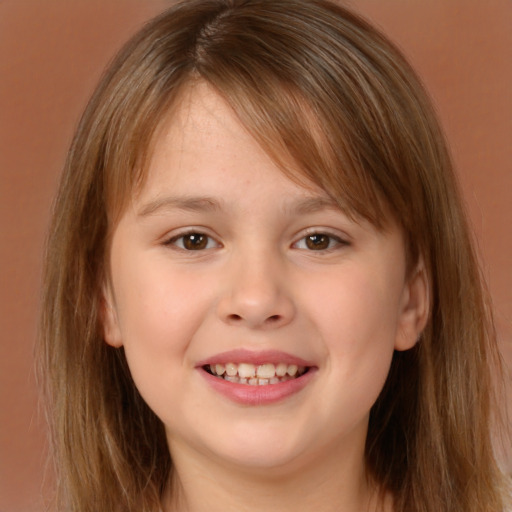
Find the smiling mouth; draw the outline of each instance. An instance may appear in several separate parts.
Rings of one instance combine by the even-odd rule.
[[[208,364],[203,366],[203,370],[216,377],[233,383],[250,385],[253,386],[272,385],[296,379],[308,372],[309,367],[295,365],[293,364],[279,363],[275,365],[271,363],[256,365],[249,363],[229,363],[225,364]]]

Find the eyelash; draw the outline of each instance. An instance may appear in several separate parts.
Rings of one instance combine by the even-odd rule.
[[[335,250],[341,246],[348,246],[349,242],[335,235],[321,231],[312,231],[292,244],[292,248],[312,252],[327,253]],[[174,236],[164,242],[164,246],[173,246],[183,251],[190,252],[197,252],[222,246],[212,237],[200,231],[193,230]],[[188,248],[185,246],[187,238],[190,242],[196,236],[199,238],[199,247],[193,248]],[[317,249],[307,245],[309,241],[313,244],[318,244]],[[322,242],[328,242],[326,247],[321,246]],[[200,245],[200,244],[206,238],[206,245]],[[314,238],[321,238],[315,242]],[[300,245],[305,245],[305,247],[300,247]]]
[[[349,245],[349,242],[336,235],[327,232],[321,231],[311,231],[304,236],[292,245],[293,247],[311,252],[327,253],[335,250],[343,246]],[[307,246],[309,240],[314,244],[318,243],[312,239],[317,238],[323,239],[327,239],[327,247],[319,248],[314,249]],[[302,241],[306,246],[306,247],[299,247],[299,245]],[[319,240],[318,245],[323,241]]]
[[[200,231],[193,230],[193,231],[186,232],[172,237],[164,242],[164,246],[174,246],[183,251],[192,252],[205,250],[220,246],[221,244],[215,241],[214,238]],[[188,248],[184,246],[184,243],[187,238],[190,239],[195,236],[208,240],[205,247],[193,249]],[[211,242],[214,242],[215,246],[213,247],[211,246]],[[181,247],[178,241],[182,240]]]

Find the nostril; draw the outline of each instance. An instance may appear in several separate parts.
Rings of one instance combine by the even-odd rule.
[[[281,315],[275,314],[277,315],[272,315],[268,317],[265,321],[265,323],[270,324],[272,324],[278,322],[282,318]],[[227,316],[228,321],[232,322],[237,323],[243,320],[242,316],[238,314],[231,314]]]

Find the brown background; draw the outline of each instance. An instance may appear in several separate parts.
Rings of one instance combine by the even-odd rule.
[[[103,68],[123,41],[148,18],[170,4],[170,0],[0,0],[0,429],[0,512],[28,512],[41,510],[45,440],[44,422],[38,413],[32,354],[35,339],[40,273],[41,251],[52,197],[65,154],[80,113]],[[512,1],[505,0],[351,0],[350,5],[374,21],[401,47],[420,73],[436,103],[451,145],[479,242],[482,258],[496,306],[500,339],[506,359],[512,366],[512,173],[510,144],[512,133]]]

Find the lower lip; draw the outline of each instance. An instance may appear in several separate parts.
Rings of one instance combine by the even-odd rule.
[[[201,368],[197,368],[210,386],[216,391],[233,401],[241,404],[254,406],[271,404],[282,401],[302,390],[312,379],[316,372],[316,368],[311,368],[304,374],[297,378],[275,384],[259,385],[252,385],[233,383],[212,375]]]

